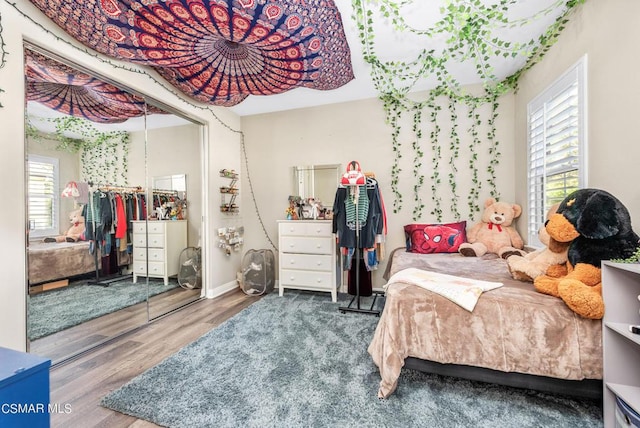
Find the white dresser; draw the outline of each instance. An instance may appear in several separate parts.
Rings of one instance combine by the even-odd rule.
[[[181,252],[187,245],[187,220],[162,220],[160,221],[133,221],[133,283],[137,282],[137,276],[145,276],[163,278],[166,286],[170,276],[177,275],[179,268],[179,256]],[[147,254],[148,256],[148,273],[147,270]]]
[[[337,259],[335,237],[332,231],[332,220],[283,220],[278,222],[279,228],[279,295],[282,296],[285,288],[318,291],[330,292],[333,303],[337,301],[336,263]]]

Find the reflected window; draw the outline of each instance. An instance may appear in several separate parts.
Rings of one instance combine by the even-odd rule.
[[[59,231],[58,220],[58,183],[59,163],[58,159],[34,155],[29,155],[27,164],[28,172],[28,224],[30,237],[40,237],[48,235],[57,235]]]

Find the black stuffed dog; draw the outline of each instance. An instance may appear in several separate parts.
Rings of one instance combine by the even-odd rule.
[[[629,212],[619,200],[606,191],[597,189],[582,189],[574,192],[565,198],[554,215],[550,217],[545,226],[550,238],[559,242],[570,242],[568,253],[568,273],[565,277],[555,278],[545,275],[535,278],[534,285],[537,291],[559,297],[577,314],[589,319],[601,319],[604,314],[604,303],[602,297],[601,270],[601,261],[611,259],[625,259],[631,256],[639,246],[640,237],[632,230]]]

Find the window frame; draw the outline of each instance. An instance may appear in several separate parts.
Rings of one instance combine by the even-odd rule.
[[[27,212],[29,235],[29,239],[40,238],[48,236],[55,236],[59,235],[60,227],[60,218],[59,214],[60,202],[60,194],[59,175],[60,171],[58,158],[49,157],[40,155],[30,154],[27,157]],[[52,183],[53,190],[50,196],[52,201],[51,216],[51,228],[41,229],[36,229],[32,222],[30,214],[31,202],[31,197],[36,195],[46,197],[50,195],[44,194],[33,194],[30,187],[31,181],[31,162],[45,163],[53,165],[53,171],[52,175],[53,185]]]
[[[546,163],[547,146],[546,137],[542,136],[544,147],[538,145],[538,151],[543,155],[543,171],[541,175],[534,170],[539,169],[539,165],[534,166],[532,158],[532,143],[532,116],[537,113],[569,90],[572,85],[577,85],[576,95],[577,121],[577,145],[578,151],[577,160],[578,184],[577,188],[583,188],[587,186],[587,149],[588,145],[587,124],[587,55],[581,58],[559,77],[553,83],[527,104],[527,199],[528,203],[527,224],[528,246],[539,247],[545,246],[539,241],[538,231],[544,224],[547,212],[552,204],[548,199],[547,190],[547,180],[549,176]],[[543,132],[547,130],[549,118],[543,117]],[[540,161],[537,157],[535,161]]]

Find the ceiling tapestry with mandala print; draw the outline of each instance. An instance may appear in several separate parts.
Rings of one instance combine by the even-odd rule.
[[[331,91],[354,79],[349,48],[346,40],[339,11],[332,0],[284,0],[280,1],[236,0],[223,1],[213,0],[30,0],[44,13],[69,34],[83,44],[107,56],[152,67],[172,85],[187,96],[204,103],[222,106],[234,106],[250,95],[265,95],[278,94],[299,87]]]
[[[147,104],[142,97],[134,95],[90,75],[79,71],[30,49],[25,49],[25,60],[26,94],[27,101],[34,101],[44,105],[60,113],[82,118],[98,123],[121,123],[130,118],[156,113],[165,113],[159,109]]]

